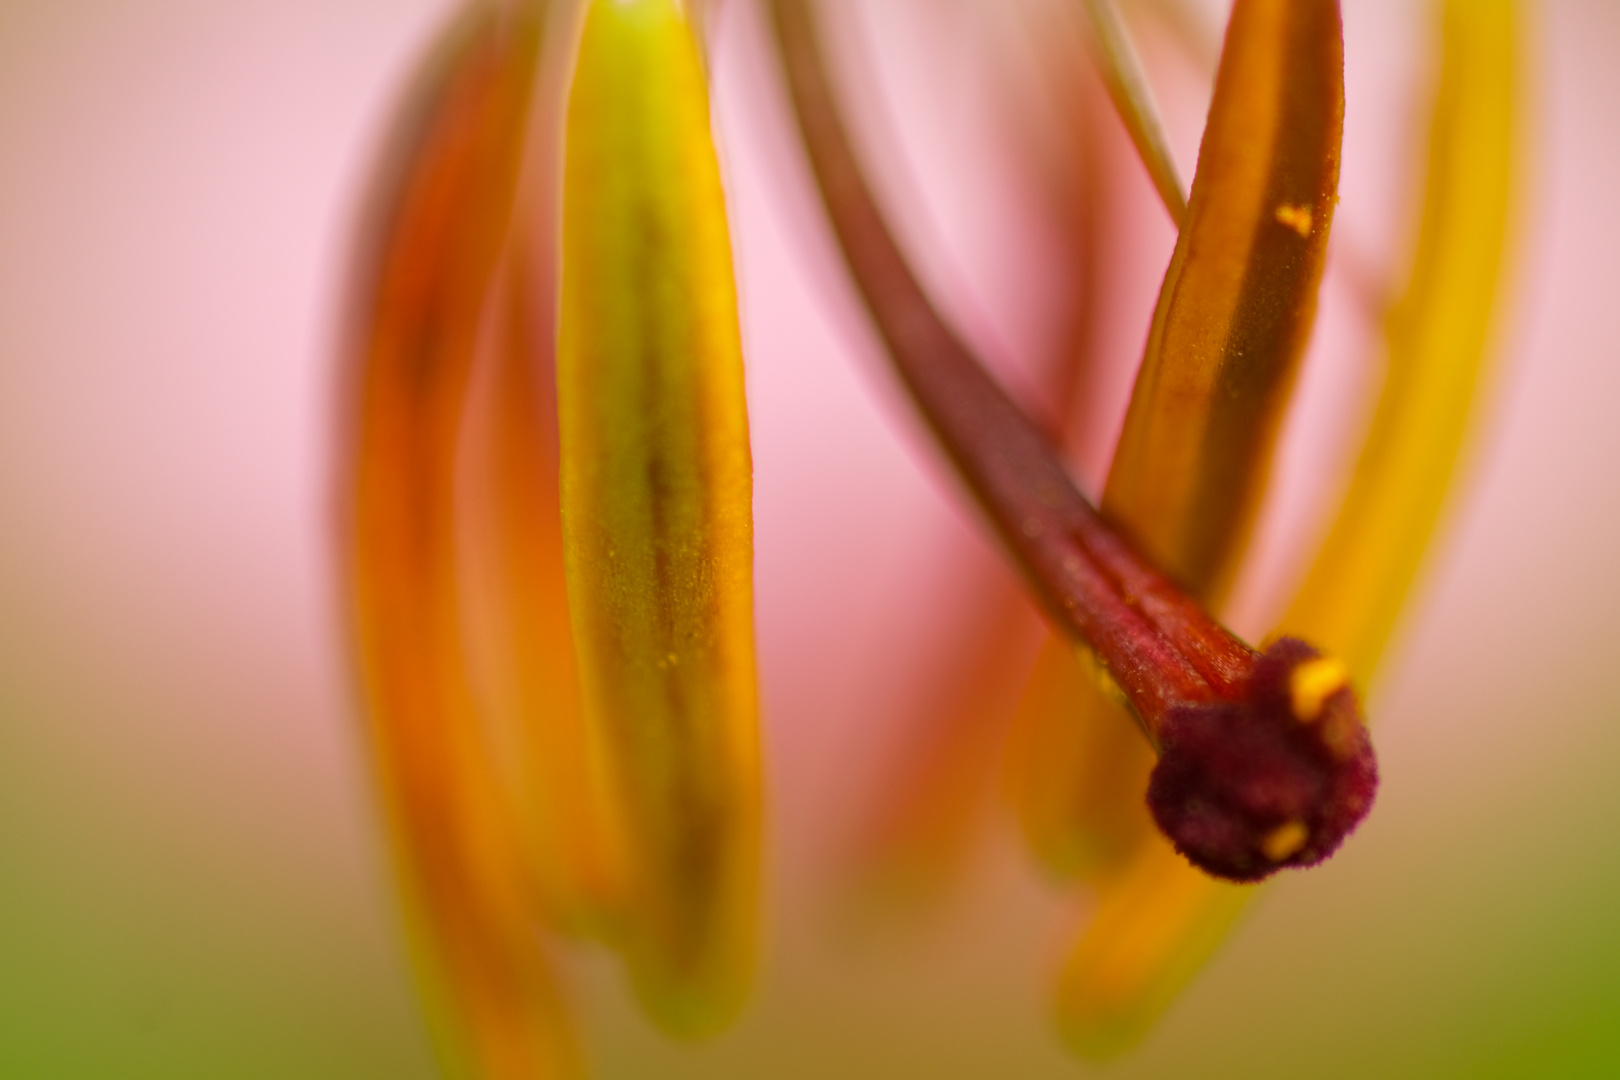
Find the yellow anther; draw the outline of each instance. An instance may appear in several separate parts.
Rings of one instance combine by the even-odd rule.
[[[1349,673],[1344,663],[1335,657],[1320,657],[1300,664],[1292,672],[1290,678],[1291,707],[1295,717],[1304,723],[1311,723],[1319,717],[1327,699],[1348,685]]]
[[[1309,838],[1308,828],[1300,821],[1290,821],[1268,833],[1262,843],[1262,852],[1273,863],[1283,862],[1301,849]]]
[[[1312,232],[1313,216],[1309,208],[1290,204],[1282,204],[1275,211],[1275,221],[1293,230],[1302,238],[1308,238]]]
[[[569,100],[562,213],[557,380],[560,494],[568,599],[587,718],[603,746],[604,770],[623,804],[630,898],[619,940],[643,1002],[664,1029],[690,1038],[719,1029],[742,1005],[753,969],[761,838],[760,782],[753,616],[752,470],[729,230],[711,129],[706,79],[693,25],[678,0],[596,0],[587,7]]]

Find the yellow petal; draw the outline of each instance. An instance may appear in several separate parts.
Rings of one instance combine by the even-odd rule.
[[[596,0],[587,16],[569,109],[566,151],[558,388],[562,459],[562,504],[569,596],[588,719],[601,732],[624,809],[634,910],[625,948],[638,990],[655,1020],[674,1033],[698,1035],[725,1023],[742,1004],[753,963],[759,861],[760,793],[752,606],[751,464],[729,240],[699,52],[674,0]]]
[[[1444,506],[1446,492],[1464,446],[1485,359],[1509,227],[1515,157],[1518,12],[1514,0],[1450,0],[1444,5],[1442,70],[1432,128],[1424,210],[1411,280],[1387,325],[1388,371],[1369,435],[1336,523],[1282,625],[1282,632],[1304,636],[1342,657],[1362,686],[1372,677]]]
[[[540,33],[538,12],[526,7],[503,15],[483,7],[457,27],[441,66],[411,115],[379,202],[355,312],[355,443],[351,466],[354,501],[349,534],[353,612],[378,780],[389,818],[415,952],[446,1056],[459,1073],[500,1079],[576,1076],[577,1055],[565,1012],[528,910],[529,884],[512,806],[491,762],[470,697],[458,624],[454,481],[457,441],[482,310],[510,217]]]

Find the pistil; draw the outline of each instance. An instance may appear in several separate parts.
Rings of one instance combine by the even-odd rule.
[[[937,439],[1058,629],[1093,650],[1108,678],[1117,684],[1160,758],[1149,787],[1148,804],[1157,823],[1181,853],[1211,874],[1237,881],[1257,881],[1283,866],[1309,866],[1330,855],[1369,810],[1377,782],[1376,764],[1355,697],[1347,684],[1323,695],[1309,719],[1294,710],[1296,671],[1320,672],[1320,653],[1301,642],[1283,638],[1261,654],[1221,626],[1085,500],[1040,428],[1014,403],[935,310],[893,239],[857,163],[836,109],[805,0],[773,0],[772,8],[795,112],[831,225],[893,366]]]

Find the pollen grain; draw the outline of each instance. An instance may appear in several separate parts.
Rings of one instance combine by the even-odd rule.
[[[1333,657],[1319,657],[1299,664],[1290,675],[1289,684],[1292,713],[1302,723],[1312,723],[1320,716],[1326,700],[1348,684],[1349,673],[1343,662]]]
[[[1272,863],[1281,863],[1303,848],[1309,838],[1308,828],[1301,822],[1293,819],[1268,833],[1261,844],[1263,853]]]
[[[1293,230],[1302,238],[1309,238],[1313,223],[1313,215],[1308,207],[1284,203],[1278,206],[1274,215],[1277,222]]]

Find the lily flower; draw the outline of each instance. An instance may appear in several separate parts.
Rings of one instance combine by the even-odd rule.
[[[352,310],[347,546],[354,631],[373,751],[421,982],[451,1068],[470,1077],[574,1076],[583,1069],[553,955],[562,938],[590,939],[620,955],[648,1017],[679,1039],[713,1034],[738,1015],[755,972],[764,830],[753,624],[752,470],[733,264],[701,42],[708,9],[669,0],[474,0],[448,34],[403,118],[376,197]],[[1127,30],[1107,0],[1087,2],[1096,65],[1179,232],[1100,505],[1086,501],[1052,432],[1012,398],[935,306],[890,228],[845,131],[810,0],[767,3],[806,159],[844,261],[903,386],[1053,630],[1015,730],[1007,783],[1035,853],[1059,878],[1095,889],[1098,910],[1070,956],[1057,993],[1060,1027],[1082,1054],[1112,1053],[1140,1035],[1196,970],[1262,878],[1329,858],[1372,808],[1378,771],[1359,703],[1419,564],[1467,429],[1503,244],[1511,167],[1513,5],[1449,0],[1428,198],[1412,285],[1388,323],[1390,371],[1359,467],[1325,547],[1278,632],[1255,648],[1213,616],[1241,568],[1315,315],[1336,205],[1343,115],[1342,44],[1337,0],[1235,0],[1195,176],[1185,200]],[[899,852],[952,802],[945,841],[971,813],[954,791],[982,786],[998,729],[989,721],[953,726],[952,776],[924,791],[891,844]],[[989,641],[969,683],[993,687],[1021,666]]]

